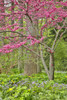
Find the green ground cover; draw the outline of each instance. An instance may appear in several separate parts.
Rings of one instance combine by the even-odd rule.
[[[55,77],[54,81],[49,81],[47,76],[43,71],[42,73],[34,75],[34,74],[31,76],[24,76],[22,73],[20,74],[17,73],[9,75],[3,74],[0,75],[0,100],[67,100],[67,73],[55,73]]]

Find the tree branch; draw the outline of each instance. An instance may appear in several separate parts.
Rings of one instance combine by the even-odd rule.
[[[3,33],[7,32],[11,32],[16,33],[24,37],[26,36],[20,33],[21,32],[13,31],[0,31],[0,33],[1,33],[5,32]]]
[[[27,46],[23,45],[22,46],[24,47],[28,50],[35,54],[39,57],[42,57],[34,51],[28,48]]]
[[[54,49],[54,52],[56,48],[59,43],[62,36],[66,31],[66,28],[65,31],[62,33],[61,34],[59,39]]]
[[[55,39],[52,46],[52,49],[54,49],[56,43],[59,33],[64,26],[65,24],[65,20],[64,23],[62,27],[60,27],[62,28],[58,30],[58,33],[54,28],[54,30],[56,33]]]
[[[42,50],[42,46],[40,51],[41,55],[41,59],[45,70],[49,78],[50,74],[49,76],[49,70],[47,68],[46,64],[44,60]]]

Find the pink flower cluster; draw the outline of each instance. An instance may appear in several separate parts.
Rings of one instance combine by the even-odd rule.
[[[29,46],[34,45],[36,43],[40,43],[45,37],[43,35],[43,30],[46,28],[51,27],[49,28],[54,27],[58,29],[58,30],[62,27],[59,25],[58,27],[57,24],[62,22],[64,25],[64,20],[67,16],[67,12],[66,9],[63,8],[67,6],[67,1],[65,2],[60,1],[60,2],[53,0],[20,0],[20,2],[17,1],[19,0],[4,0],[7,2],[3,2],[3,0],[0,0],[0,26],[1,24],[0,28],[0,32],[2,31],[3,34],[3,30],[4,31],[10,31],[10,33],[6,32],[7,34],[6,36],[5,32],[4,33],[5,39],[9,39],[11,35],[13,38],[14,36],[13,40],[14,38],[14,44],[10,44],[10,43],[6,45],[2,46],[4,47],[0,49],[0,52],[4,53],[8,53],[13,51],[13,49],[18,48],[23,45],[26,44],[26,46],[28,42]],[[37,19],[38,20],[40,21],[40,19],[44,19],[39,28],[39,32],[41,33],[39,33],[41,36],[41,38],[37,40],[36,38],[30,35],[32,33],[28,32],[31,33],[26,37],[22,38],[24,37],[21,38],[25,41],[21,42],[21,40],[19,40],[20,34],[22,34],[21,36],[23,35],[24,36],[26,31],[30,31],[25,29],[27,29],[26,24],[26,20],[33,23],[34,26]],[[24,21],[23,22],[24,25],[19,25],[23,23],[19,22],[23,20],[20,20],[23,18]],[[14,4],[12,5],[7,1],[13,2]],[[11,26],[11,21],[15,21],[14,22]],[[17,37],[18,39],[18,43],[16,38],[15,37],[15,36],[19,36]],[[30,40],[30,45],[29,43]],[[28,20],[27,18],[28,16]],[[30,27],[29,25],[28,27]],[[24,35],[23,33],[24,31]]]
[[[38,40],[30,35],[29,34],[26,40],[22,42],[18,42],[14,44],[9,44],[2,46],[4,47],[0,49],[0,52],[5,53],[9,53],[13,51],[13,49],[14,49],[18,48],[27,43],[28,40],[30,40],[30,42],[29,46],[36,44],[34,43],[39,43],[46,37],[42,37]]]

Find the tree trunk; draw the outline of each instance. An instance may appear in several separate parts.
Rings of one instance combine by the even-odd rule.
[[[23,55],[23,47],[22,46],[18,48],[18,70],[21,72],[23,68],[24,64],[22,59]],[[22,27],[23,27],[23,15],[22,17],[19,21],[19,26]],[[20,40],[23,38],[19,37]],[[18,9],[21,11],[22,11],[22,9]],[[19,30],[22,31],[23,31],[23,29]]]
[[[54,53],[53,53],[51,54],[50,55],[50,62],[49,67],[50,77],[49,78],[50,80],[54,80]]]
[[[10,57],[11,63],[11,67],[14,63],[14,59],[13,61],[14,55],[12,51]],[[11,13],[12,17],[11,18],[14,16],[13,11],[14,13],[14,7],[13,9],[14,4],[15,3],[11,2],[12,10],[11,8]],[[14,20],[11,19],[11,25],[15,24],[14,23]],[[11,35],[14,35],[12,32]],[[14,27],[13,25],[12,30]],[[13,44],[12,41],[11,43]]]
[[[26,50],[26,57],[24,69],[24,74],[25,74],[29,75],[34,74],[38,72],[36,71],[40,69],[37,69],[37,56],[33,53],[29,51],[28,53],[28,50]],[[37,36],[38,32],[37,33],[38,30],[35,24],[34,26],[33,24],[27,16],[26,15],[27,23],[27,35],[31,34],[33,36]],[[34,45],[30,47],[32,48],[31,49],[36,52],[37,52],[37,47],[38,46]],[[28,43],[30,44],[30,39]]]
[[[40,59],[40,57],[37,57],[37,73],[41,72],[41,68],[39,63]],[[39,48],[37,43],[37,54],[41,55],[40,54]]]
[[[21,72],[23,68],[24,64],[23,66],[23,59],[22,61],[23,53],[23,47],[21,47],[23,46],[19,47],[18,52],[18,70]]]
[[[34,74],[37,73],[37,61],[36,63],[37,59],[36,55],[31,52],[26,52],[26,57],[27,57],[25,61],[24,72],[24,74],[29,75],[29,76],[34,73]],[[34,47],[32,47],[34,50],[35,45]]]

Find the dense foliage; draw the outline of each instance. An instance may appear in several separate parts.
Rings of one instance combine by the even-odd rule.
[[[34,75],[34,74],[31,76],[25,76],[21,73],[22,74],[17,74],[17,73],[10,75],[1,74],[0,77],[0,99],[2,98],[4,100],[19,100],[17,99],[22,100],[66,100],[67,98],[67,73],[62,73],[60,72],[56,73],[55,71],[55,80],[53,81],[49,81],[47,76],[43,71],[42,73]]]

